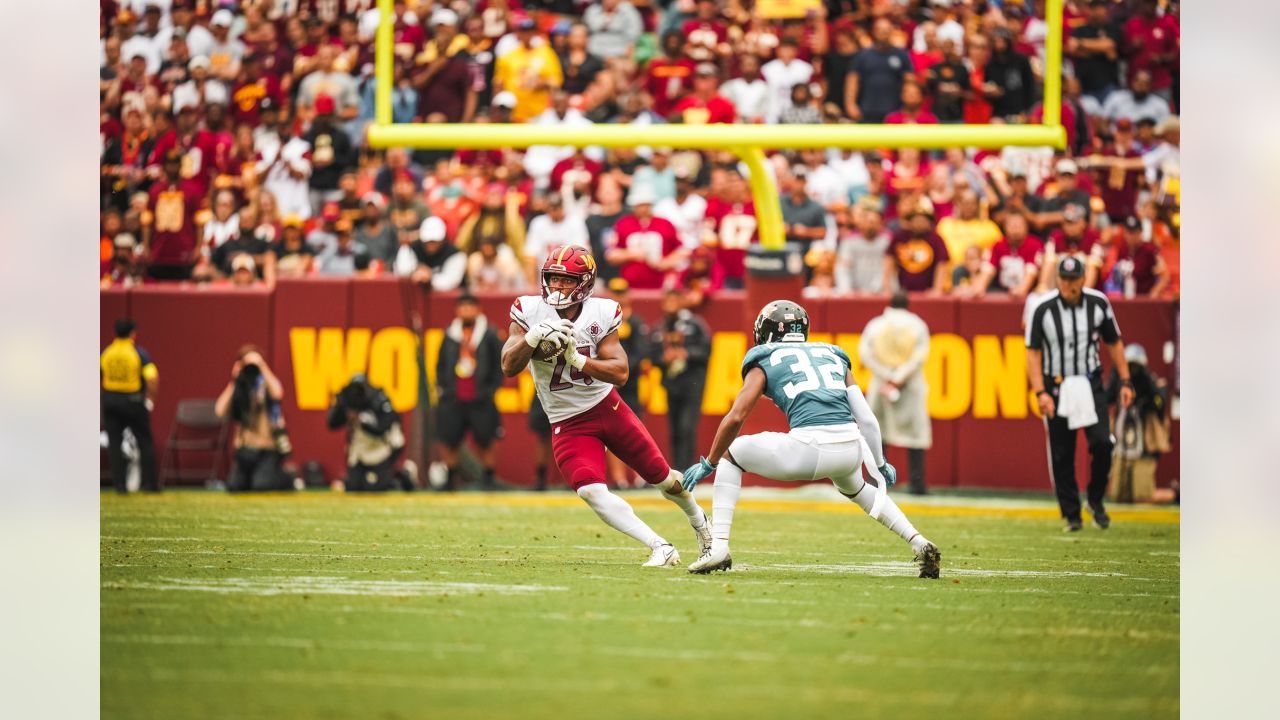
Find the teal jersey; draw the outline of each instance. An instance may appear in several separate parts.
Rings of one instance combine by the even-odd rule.
[[[765,393],[786,416],[791,428],[854,423],[846,389],[845,379],[852,363],[843,349],[827,343],[807,342],[781,342],[758,345],[749,350],[743,361],[742,372],[744,377],[754,367],[758,367],[765,373],[766,381]]]

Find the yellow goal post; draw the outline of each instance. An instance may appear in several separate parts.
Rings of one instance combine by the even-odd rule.
[[[1046,11],[1047,32],[1042,124],[1017,125],[888,125],[884,124],[714,125],[659,124],[644,126],[602,124],[569,127],[522,124],[392,123],[391,94],[393,83],[393,0],[379,0],[379,17],[375,45],[375,121],[367,127],[367,143],[374,148],[403,147],[422,149],[476,149],[526,148],[535,145],[623,147],[658,146],[686,149],[731,151],[747,166],[762,247],[779,250],[785,243],[779,193],[765,165],[764,149],[839,148],[843,149],[918,148],[1037,146],[1061,149],[1066,146],[1066,130],[1060,125],[1063,0],[1048,0]]]

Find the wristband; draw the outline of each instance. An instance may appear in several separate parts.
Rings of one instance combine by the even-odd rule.
[[[580,353],[574,352],[566,354],[566,362],[576,370],[582,371],[588,358]]]

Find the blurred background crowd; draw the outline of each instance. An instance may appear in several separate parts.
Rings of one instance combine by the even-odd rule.
[[[374,113],[374,33],[380,17],[375,0],[101,0],[101,284],[106,286],[168,281],[254,286],[284,277],[400,275],[440,289],[514,293],[536,287],[536,271],[549,249],[569,241],[589,246],[600,261],[601,283],[620,276],[634,289],[684,288],[694,295],[743,286],[745,250],[759,239],[745,168],[731,154],[646,147],[613,150],[545,146],[497,151],[373,150],[363,140]],[[780,3],[763,0],[426,0],[394,3],[394,122],[586,125],[597,123],[1039,123],[1047,27],[1043,0],[834,0]],[[1065,0],[1062,122],[1069,140],[1065,152],[1044,148],[771,152],[769,166],[779,188],[787,239],[805,252],[806,295],[886,294],[898,290],[973,297],[1004,293],[1019,298],[1051,286],[1057,257],[1070,252],[1087,261],[1087,284],[1114,295],[1177,297],[1179,260],[1179,3],[1174,0]],[[803,17],[779,17],[800,5]]]

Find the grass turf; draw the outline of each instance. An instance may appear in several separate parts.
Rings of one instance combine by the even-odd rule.
[[[1029,717],[1175,717],[1178,712],[1178,524],[1118,519],[1112,529],[1063,536],[1054,520],[921,507],[913,520],[943,551],[943,578],[936,582],[916,579],[905,544],[852,506],[742,502],[734,524],[735,570],[701,578],[680,570],[639,568],[647,551],[600,523],[574,496],[555,495],[351,497],[322,494],[262,498],[180,491],[156,497],[102,497],[101,684],[103,718],[528,718]],[[679,547],[686,563],[696,558],[696,543],[682,515],[649,492],[634,499],[642,517]]]

